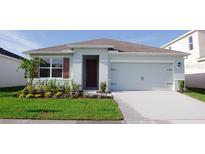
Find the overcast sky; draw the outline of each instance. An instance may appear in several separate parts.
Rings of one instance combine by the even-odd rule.
[[[81,31],[67,30],[47,31],[31,30],[29,31],[0,31],[0,47],[15,53],[18,54],[22,55],[23,50],[24,51],[45,47],[62,44],[92,39],[101,38],[109,38],[127,41],[149,45],[159,47],[166,43],[183,34],[187,32],[187,30],[134,30],[124,31],[126,30],[121,31],[105,30],[86,31],[86,30]]]

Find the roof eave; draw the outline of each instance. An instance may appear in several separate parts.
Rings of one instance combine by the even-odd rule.
[[[182,53],[184,52],[180,53],[168,53],[164,52],[163,54],[163,52],[157,53],[153,53],[149,52],[151,53],[147,52],[123,52],[113,51],[109,51],[108,54],[111,55],[118,55],[116,54],[121,55],[165,55],[180,56],[184,56],[182,57],[187,56],[191,54],[186,53]]]
[[[205,57],[199,57],[201,58],[197,58],[199,59],[196,61],[201,62],[205,61]]]
[[[22,53],[25,54],[65,54],[65,53],[69,54],[73,54],[75,52],[72,50],[63,50],[59,51],[26,51]]]

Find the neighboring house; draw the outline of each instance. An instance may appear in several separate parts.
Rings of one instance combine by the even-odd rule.
[[[21,61],[23,58],[15,54],[5,50],[1,48],[0,49],[0,87],[9,87],[20,86],[24,86],[26,83],[26,81],[24,77],[24,72],[23,70],[19,70],[18,68],[20,65]]]
[[[178,90],[178,80],[184,80],[184,57],[188,55],[182,52],[163,49],[128,42],[109,39],[95,39],[97,40],[92,40],[75,43],[56,46],[34,50],[24,52],[29,58],[41,58],[46,62],[41,64],[38,70],[34,81],[50,79],[56,79],[60,81],[71,79],[80,84],[83,89],[91,89],[95,90],[99,89],[100,82],[105,81],[108,83],[108,90],[114,91],[123,90]]]
[[[162,46],[162,48],[176,50],[185,52],[191,54],[185,60],[185,76],[186,86],[188,87],[192,87],[205,88],[205,31],[203,30],[194,30],[188,32],[172,41]]]

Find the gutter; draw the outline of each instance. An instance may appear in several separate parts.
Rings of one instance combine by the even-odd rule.
[[[180,53],[173,53],[175,52],[171,53],[165,53],[167,52],[162,53],[164,52],[159,53],[155,53],[143,52],[124,52],[112,51],[108,51],[108,54],[111,55],[164,55],[179,56],[183,56],[184,57],[190,55],[189,53],[183,53],[183,52],[179,54]]]
[[[72,50],[63,50],[59,51],[55,51],[57,52],[53,51],[25,51],[21,53],[25,54],[62,54],[67,53],[72,54],[75,52]]]
[[[202,62],[205,61],[205,57],[201,57],[203,58],[199,58],[198,61],[198,62]]]

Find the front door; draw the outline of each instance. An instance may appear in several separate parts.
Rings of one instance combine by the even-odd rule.
[[[98,69],[97,65],[98,61],[97,59],[86,59],[86,74],[85,79],[86,77],[85,81],[86,79],[86,88],[97,88],[97,78],[98,74],[97,73]]]

